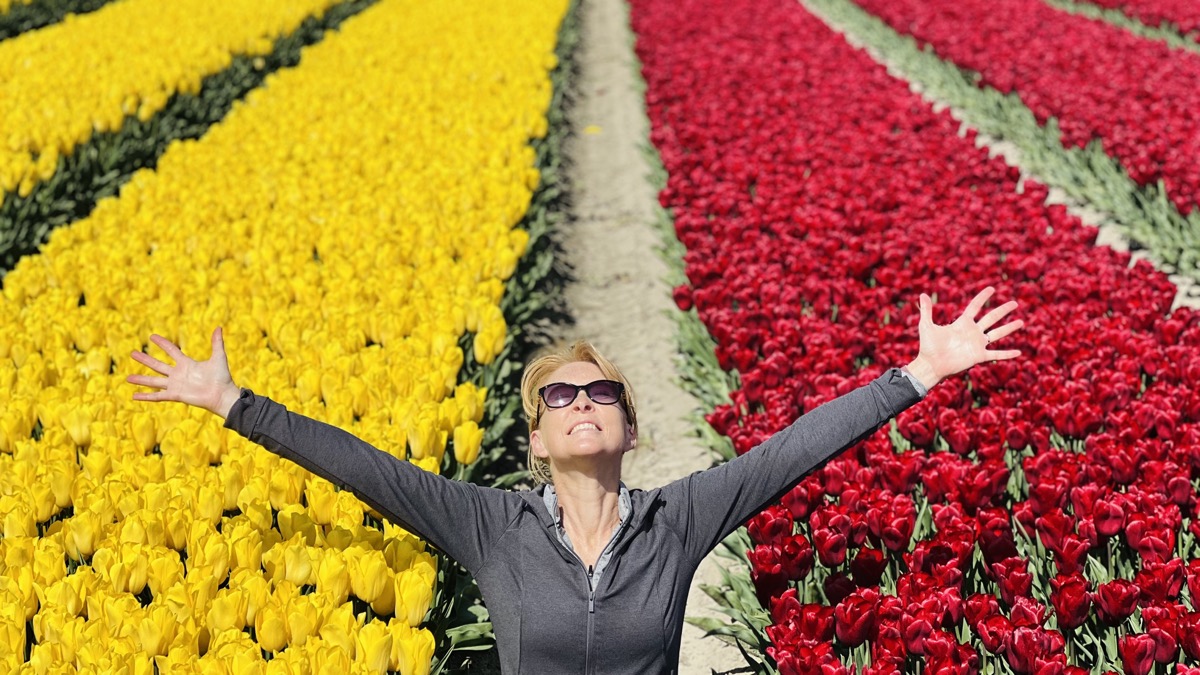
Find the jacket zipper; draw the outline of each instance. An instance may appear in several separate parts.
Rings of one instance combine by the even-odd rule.
[[[595,590],[593,582],[593,566],[586,565],[578,554],[573,548],[569,550],[584,570],[588,586],[588,621],[585,657],[585,674],[590,675],[592,672],[592,662],[591,662],[594,627]],[[600,554],[598,560],[604,556],[620,537],[627,526],[627,521],[623,521]]]

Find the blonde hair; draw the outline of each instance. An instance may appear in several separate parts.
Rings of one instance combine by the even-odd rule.
[[[624,388],[621,403],[627,417],[627,423],[633,428],[635,435],[637,430],[636,413],[631,386],[619,369],[588,342],[580,340],[564,347],[554,348],[528,363],[523,374],[521,385],[522,405],[528,421],[530,434],[536,430],[539,422],[539,411],[544,412],[544,405],[541,401],[538,390],[552,373],[568,363],[585,362],[595,364],[606,378],[620,382]],[[535,456],[531,445],[528,455],[528,464],[531,477],[539,484],[553,484],[549,463],[545,460]]]

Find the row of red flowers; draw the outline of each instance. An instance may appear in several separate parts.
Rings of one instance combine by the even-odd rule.
[[[935,114],[901,83],[790,0],[737,0],[718,13],[698,0],[636,0],[631,11],[647,87],[651,134],[670,176],[660,201],[673,210],[690,284],[675,291],[680,308],[694,307],[714,338],[721,366],[739,371],[742,387],[707,418],[742,454],[803,412],[914,356],[917,312],[909,303],[923,290],[937,293],[942,322],[988,282],[1020,301],[1027,328],[1009,346],[1023,349],[1023,359],[976,368],[966,377],[944,383],[898,421],[816,472],[750,523],[752,572],[763,604],[771,610],[770,652],[782,672],[843,672],[851,659],[872,673],[897,672],[915,660],[939,672],[977,672],[988,658],[1017,673],[1078,672],[1081,665],[1146,673],[1153,663],[1200,659],[1200,569],[1194,481],[1200,477],[1200,314],[1169,310],[1176,289],[1145,262],[1130,266],[1129,255],[1093,246],[1096,232],[1045,200],[1048,191],[1030,180],[1017,189],[1018,172],[980,150],[947,114]]]
[[[1106,8],[1118,10],[1148,26],[1155,27],[1170,25],[1182,32],[1190,35],[1194,39],[1200,39],[1200,6],[1193,0],[1085,0],[1086,2]]]
[[[1186,215],[1200,202],[1200,168],[1194,160],[1200,152],[1200,119],[1192,113],[1200,104],[1200,55],[1140,37],[1110,24],[1057,10],[1037,0],[854,0],[900,33],[911,35],[924,45],[931,45],[940,57],[982,75],[979,83],[1004,93],[1017,92],[1041,124],[1057,117],[1065,147],[1081,147],[1099,138],[1108,154],[1120,161],[1136,184],[1147,185],[1162,180],[1171,201]]]

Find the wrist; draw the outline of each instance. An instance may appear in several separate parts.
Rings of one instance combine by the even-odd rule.
[[[218,400],[217,405],[213,412],[224,419],[228,417],[229,412],[236,401],[240,398],[241,390],[231,381],[229,385],[223,390]]]
[[[918,355],[911,363],[904,367],[907,372],[915,378],[928,390],[932,390],[942,379],[930,363],[923,357]]]

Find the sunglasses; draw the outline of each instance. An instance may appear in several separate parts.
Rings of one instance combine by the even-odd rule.
[[[584,385],[578,385],[566,383],[553,383],[546,385],[539,389],[539,395],[547,408],[556,409],[565,407],[573,403],[576,399],[580,390],[585,391],[592,402],[603,405],[612,405],[621,401],[624,388],[622,383],[610,380],[597,380]],[[535,424],[540,420],[540,410],[538,414]]]

